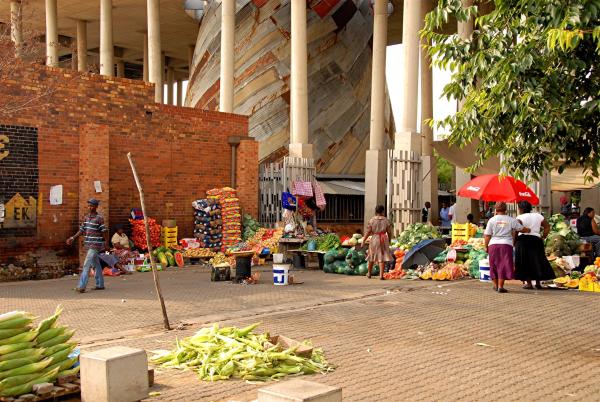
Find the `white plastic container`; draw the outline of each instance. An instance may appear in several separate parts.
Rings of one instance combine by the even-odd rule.
[[[273,281],[274,285],[288,285],[289,271],[290,266],[287,264],[273,264]]]
[[[490,264],[488,259],[483,259],[479,261],[479,263],[480,281],[485,282],[487,282],[491,281],[490,272]]]
[[[273,263],[276,264],[283,264],[284,260],[284,255],[282,254],[273,254]]]

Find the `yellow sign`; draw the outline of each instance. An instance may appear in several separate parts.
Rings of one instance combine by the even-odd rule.
[[[9,151],[7,150],[5,150],[5,145],[8,144],[9,144],[9,137],[6,135],[2,135],[4,134],[0,135],[0,161],[7,157],[9,155]]]
[[[30,196],[28,200],[27,200],[18,193],[5,204],[5,218],[2,227],[6,229],[11,228],[36,228],[37,208],[37,202],[35,198]]]

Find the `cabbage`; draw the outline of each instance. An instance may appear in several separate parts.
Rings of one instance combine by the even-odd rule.
[[[348,245],[352,246],[356,246],[358,243],[358,242],[357,238],[353,238],[355,237],[351,238],[348,242]]]
[[[356,239],[357,240],[363,237],[361,234],[356,233],[354,234],[353,234],[352,238]]]

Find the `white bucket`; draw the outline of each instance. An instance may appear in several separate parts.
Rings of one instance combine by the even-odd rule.
[[[480,281],[485,282],[487,282],[491,281],[490,272],[490,264],[488,259],[483,259],[479,261],[479,263]]]
[[[284,256],[283,254],[273,254],[273,263],[276,264],[283,264]]]
[[[273,267],[273,281],[274,285],[288,285],[289,270],[290,266],[286,264],[274,264]]]

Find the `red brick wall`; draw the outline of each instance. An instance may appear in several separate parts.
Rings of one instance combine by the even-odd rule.
[[[251,138],[240,142],[237,149],[236,178],[236,182],[238,189],[238,196],[243,207],[243,213],[252,215],[256,219],[258,215],[259,201],[259,195],[257,190],[258,186],[258,175],[254,175],[250,172],[257,172],[259,168],[258,163],[258,142]]]
[[[33,107],[22,108],[11,115],[0,115],[0,124],[38,127],[39,192],[43,211],[38,214],[37,236],[16,239],[0,236],[0,260],[29,250],[43,248],[62,249],[66,238],[77,230],[80,208],[93,192],[93,180],[101,180],[104,192],[100,197],[107,197],[106,207],[110,207],[106,219],[112,225],[125,222],[132,207],[139,207],[139,198],[126,155],[132,152],[145,192],[148,215],[159,219],[172,218],[177,220],[181,236],[192,237],[192,200],[204,197],[206,189],[229,185],[231,163],[228,136],[248,137],[248,119],[244,116],[155,104],[153,86],[140,81],[104,77],[96,74],[82,74],[67,70],[28,65],[0,83],[0,105],[26,100],[34,93],[45,93]],[[242,206],[245,210],[256,211],[258,186],[257,147],[255,141],[243,141],[238,153],[239,162],[238,189],[243,196]],[[63,205],[49,206],[48,195],[50,186],[63,184]]]

